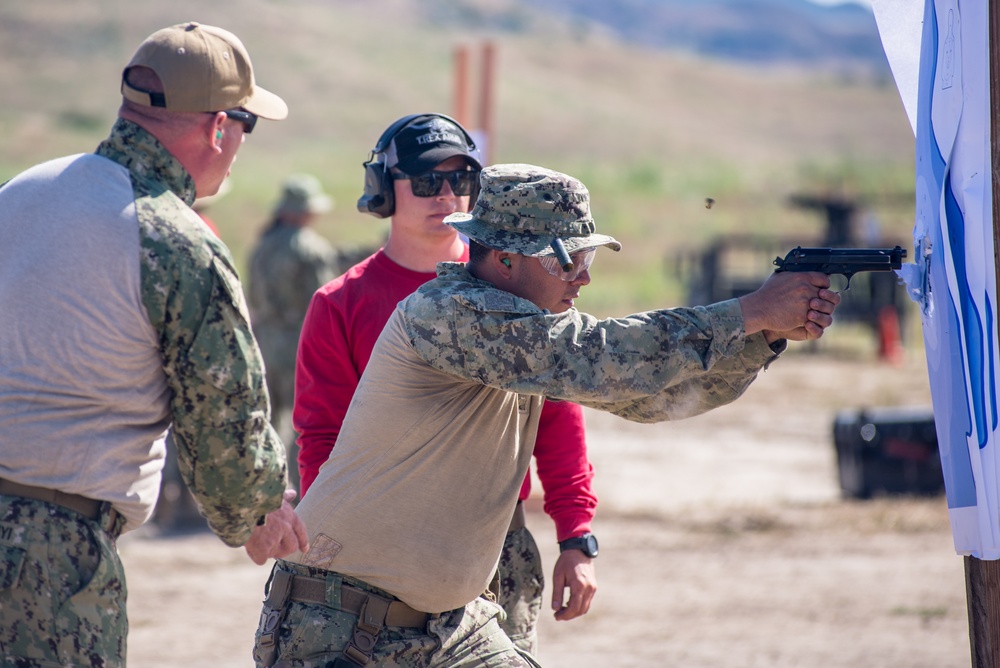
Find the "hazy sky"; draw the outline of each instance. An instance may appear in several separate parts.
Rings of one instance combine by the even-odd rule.
[[[809,0],[812,2],[819,4],[842,4],[847,2],[851,2],[862,5],[870,7],[871,5],[870,0]]]

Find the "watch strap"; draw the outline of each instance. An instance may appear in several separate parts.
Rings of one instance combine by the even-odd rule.
[[[578,537],[571,538],[564,541],[559,542],[560,552],[572,549],[577,549],[581,551],[590,558],[595,558],[598,553],[598,545],[596,537],[591,533],[588,532]]]

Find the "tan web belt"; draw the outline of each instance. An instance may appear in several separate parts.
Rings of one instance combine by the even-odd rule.
[[[90,520],[96,520],[100,517],[101,502],[79,495],[66,493],[52,489],[25,485],[6,480],[0,479],[0,495],[15,496],[49,502],[74,511]]]
[[[289,596],[291,600],[309,603],[323,604],[331,607],[327,599],[327,584],[325,579],[293,574]],[[401,601],[395,600],[388,605],[383,624],[389,626],[411,628],[424,628],[433,615],[416,610]],[[362,590],[346,584],[340,584],[340,610],[351,614],[360,615],[370,594]]]
[[[75,512],[89,520],[94,521],[100,521],[105,503],[79,495],[66,493],[54,489],[25,485],[0,478],[0,495],[18,497],[42,501],[57,505]],[[111,507],[104,530],[116,534],[120,528],[117,521],[119,513]]]

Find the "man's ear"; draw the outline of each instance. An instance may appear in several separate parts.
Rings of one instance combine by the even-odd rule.
[[[497,272],[505,278],[510,278],[512,271],[512,264],[511,253],[502,251],[498,251],[494,260],[495,263],[494,267]]]
[[[219,112],[214,115],[211,123],[209,127],[210,137],[209,142],[213,149],[217,151],[221,151],[221,143],[223,136],[223,124],[226,118],[222,112]]]

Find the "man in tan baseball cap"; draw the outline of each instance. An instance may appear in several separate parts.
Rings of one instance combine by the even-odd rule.
[[[256,116],[280,121],[287,116],[287,106],[280,97],[256,85],[250,58],[243,44],[234,34],[221,28],[190,22],[162,29],[154,33],[141,44],[123,73],[122,93],[125,98],[137,103],[178,112],[208,112],[241,109]],[[127,82],[128,71],[135,66],[147,67],[154,71],[162,83],[163,91],[142,90]]]
[[[210,528],[230,547],[242,546],[255,563],[309,548],[305,529],[290,504],[285,446],[271,427],[263,364],[231,253],[191,207],[196,198],[215,194],[258,116],[278,120],[288,115],[284,101],[256,85],[247,51],[232,33],[189,22],[158,31],[143,42],[123,72],[121,108],[111,132],[93,153],[61,157],[29,168],[0,187],[0,349],[5,351],[3,367],[19,380],[0,399],[0,525],[19,527],[9,549],[27,576],[0,590],[0,642],[7,664],[124,666],[127,626],[125,576],[115,543],[119,535],[140,527],[150,516],[158,498],[168,428],[185,480]]]
[[[123,101],[119,117],[135,122],[155,136],[173,156],[177,158],[194,179],[198,198],[215,194],[227,175],[245,134],[253,132],[258,118],[281,120],[287,117],[287,105],[281,98],[256,84],[250,57],[240,39],[227,30],[189,21],[156,31],[141,44],[123,71],[121,86]]]

